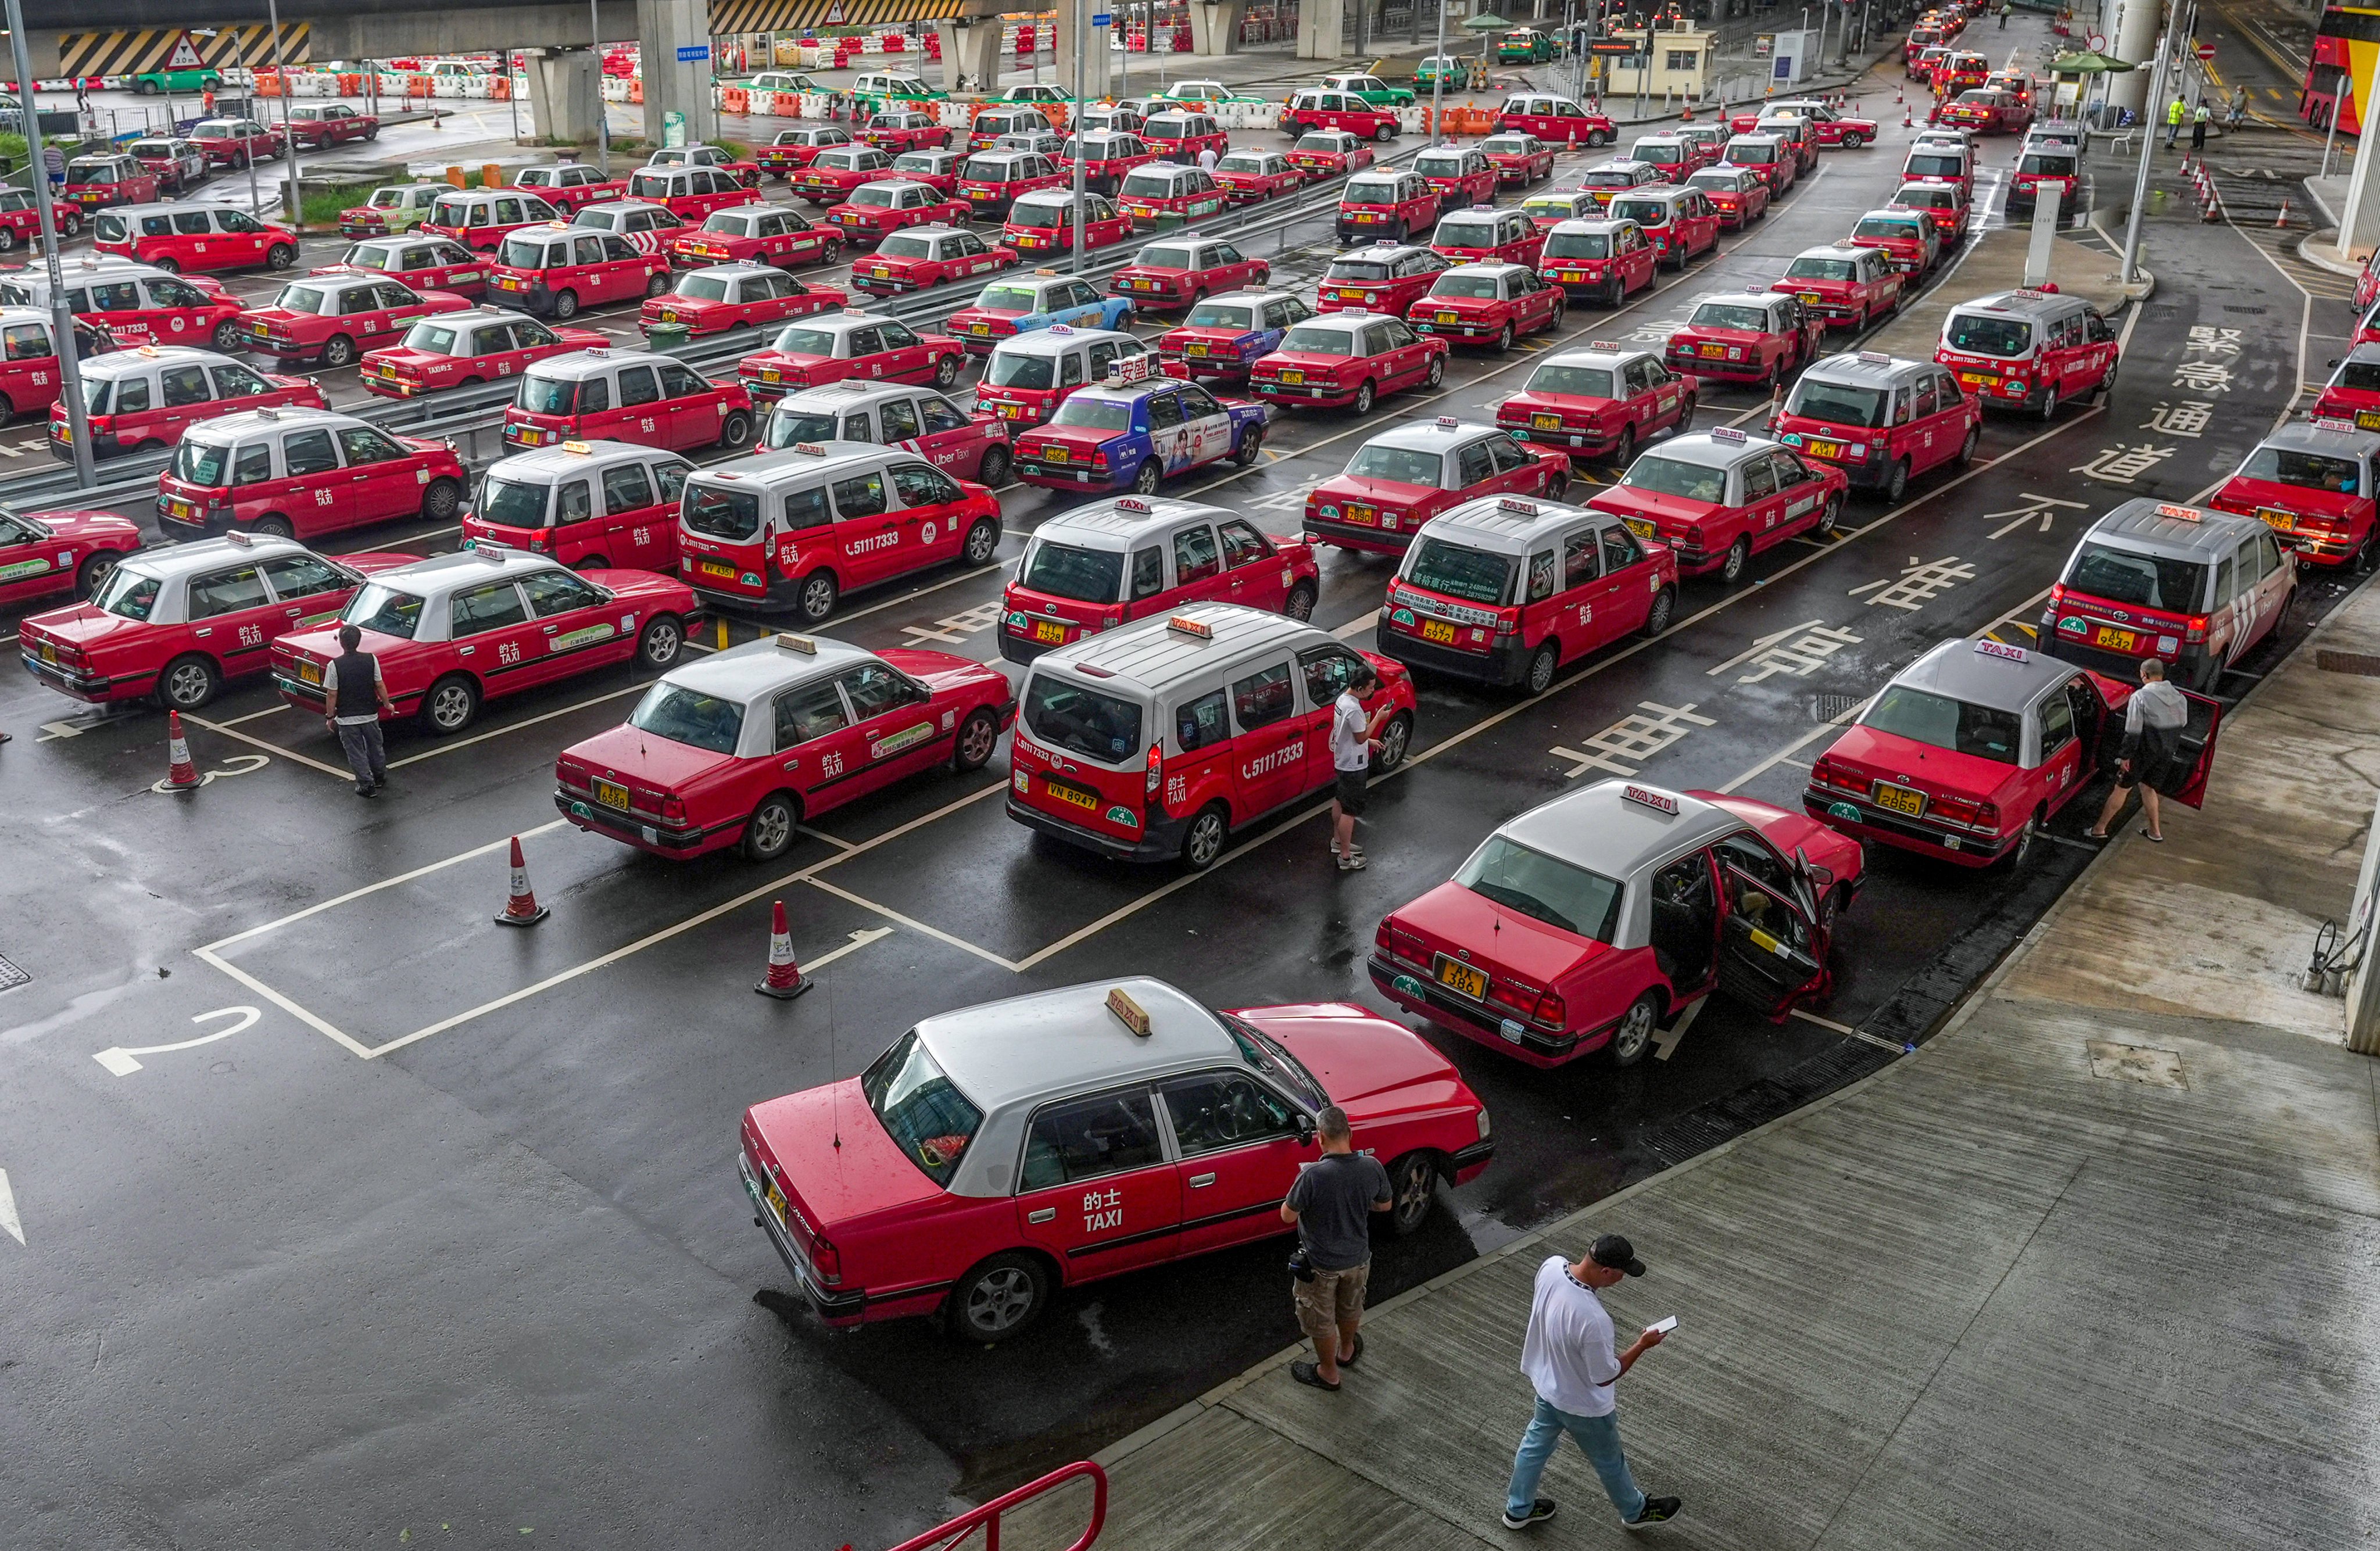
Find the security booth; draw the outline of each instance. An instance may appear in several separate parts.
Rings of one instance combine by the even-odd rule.
[[[1605,95],[1614,97],[1674,97],[1699,102],[1706,94],[1718,42],[1717,34],[1689,24],[1681,29],[1614,28],[1610,38],[1627,42],[1633,52],[1606,58]]]

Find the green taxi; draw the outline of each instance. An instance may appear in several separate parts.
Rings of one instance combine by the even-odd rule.
[[[1390,86],[1377,76],[1366,74],[1335,74],[1323,77],[1321,89],[1354,95],[1370,105],[1379,107],[1402,107],[1415,104],[1415,99],[1414,91],[1405,88]]]

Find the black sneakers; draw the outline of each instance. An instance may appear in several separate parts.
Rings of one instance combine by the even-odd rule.
[[[1632,1531],[1668,1521],[1677,1516],[1682,1508],[1682,1500],[1676,1496],[1648,1497],[1639,1517],[1631,1521],[1623,1521],[1623,1527]]]
[[[1554,1500],[1547,1498],[1536,1498],[1524,1515],[1516,1517],[1508,1509],[1501,1515],[1501,1521],[1506,1528],[1516,1530],[1527,1528],[1553,1517],[1558,1509]]]

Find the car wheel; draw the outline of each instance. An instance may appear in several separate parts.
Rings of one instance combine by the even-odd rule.
[[[1394,137],[1395,129],[1391,124],[1384,122],[1377,127],[1373,137],[1376,142],[1385,144]]]
[[[443,523],[454,519],[461,503],[462,489],[457,482],[450,479],[437,479],[424,489],[420,513],[425,519]]]
[[[373,141],[377,139],[380,131],[379,127],[376,123],[366,127],[362,138],[368,141]]]
[[[1389,1214],[1391,1233],[1402,1239],[1416,1231],[1427,1218],[1434,1198],[1438,1172],[1430,1154],[1416,1151],[1397,1158],[1388,1169],[1392,1193],[1392,1205]]]
[[[989,708],[979,708],[961,725],[955,742],[953,759],[954,771],[963,773],[981,769],[992,757],[1001,732],[999,715]]]
[[[1378,772],[1391,770],[1402,763],[1410,750],[1413,721],[1409,715],[1399,712],[1382,731],[1379,741],[1379,750],[1374,757],[1371,769]]]
[[[298,250],[295,245],[284,243],[272,246],[266,256],[266,264],[270,270],[277,272],[288,271],[294,264],[298,257]]]
[[[451,735],[468,727],[478,715],[480,698],[477,685],[468,676],[457,673],[437,682],[423,698],[419,714],[425,730],[433,734]]]
[[[2043,388],[2037,416],[2045,423],[2054,419],[2059,405],[2059,396],[2057,384],[2053,382]]]
[[[1524,683],[1527,693],[1534,696],[1545,693],[1551,684],[1560,661],[1560,648],[1557,641],[1548,637],[1533,654],[1526,668]]]
[[[607,558],[598,555],[581,556],[577,561],[569,563],[569,568],[582,574],[592,571],[607,569],[611,566]]]
[[[2011,869],[2020,866],[2027,856],[2045,828],[2041,810],[2037,809],[2029,816],[2013,846],[2002,860],[2005,866]]]
[[[1732,584],[1741,577],[1747,567],[1751,552],[1751,542],[1749,535],[1739,535],[1726,553],[1720,572],[1721,580]]]
[[[1910,462],[1904,457],[1894,465],[1890,475],[1881,493],[1887,505],[1898,503],[1905,493],[1910,476]]]
[[[346,335],[335,335],[324,345],[322,356],[323,366],[331,368],[343,368],[352,364],[358,356],[356,342]]]
[[[2361,575],[2371,573],[2380,563],[2380,526],[2375,526],[2355,551],[2350,563],[2355,573]]]
[[[1020,1333],[1037,1319],[1049,1300],[1049,1275],[1039,1261],[1029,1255],[1013,1252],[991,1256],[969,1271],[952,1290],[946,1308],[944,1326],[959,1338],[988,1346]]]
[[[1548,500],[1560,501],[1568,490],[1569,476],[1564,468],[1558,467],[1550,475],[1541,492]]]
[[[741,845],[744,856],[749,861],[765,863],[776,860],[789,848],[800,820],[792,797],[779,792],[762,799],[747,818]]]
[[[208,704],[221,688],[221,674],[215,663],[203,654],[190,654],[176,660],[160,674],[156,697],[164,708],[175,710],[195,710]]]
[[[716,446],[730,452],[737,451],[750,444],[756,432],[752,416],[741,409],[730,412],[722,420]]]
[[[1613,135],[1600,130],[1590,130],[1586,136],[1585,142],[1591,149],[1610,143]]]
[[[1843,149],[1857,150],[1864,144],[1864,138],[1857,132],[1847,132],[1841,138],[1840,143]]]
[[[167,273],[177,273],[181,271],[178,261],[161,255],[147,260],[152,267]]]
[[[677,661],[682,653],[685,638],[681,623],[675,615],[665,613],[655,616],[649,622],[639,638],[638,652],[640,662],[654,669],[666,670]]]
[[[1842,503],[1840,495],[1828,497],[1822,507],[1817,520],[1813,531],[1815,537],[1824,539],[1832,539],[1836,534],[1840,518]]]
[[[1500,354],[1508,352],[1514,341],[1514,330],[1509,320],[1501,327],[1494,344],[1494,349]]]
[[[278,538],[290,539],[295,537],[294,525],[285,516],[275,514],[260,519],[252,526],[251,532]]]
[[[1136,472],[1132,486],[1134,492],[1144,497],[1152,496],[1157,492],[1162,479],[1161,469],[1154,460],[1144,461]]]
[[[1237,466],[1245,467],[1254,464],[1261,454],[1264,437],[1264,426],[1260,423],[1250,423],[1242,432],[1232,453],[1232,460]]]
[[[1675,588],[1664,586],[1653,598],[1643,630],[1647,637],[1658,636],[1666,632],[1674,617],[1675,600]]]
[[[77,573],[75,596],[79,600],[91,599],[103,589],[114,574],[121,557],[116,551],[103,550],[93,552],[82,562]]]
[[[1980,441],[1980,426],[1971,426],[1967,431],[1956,458],[1956,466],[1964,469],[1972,465]]]
[[[579,309],[579,302],[575,291],[566,289],[554,295],[552,305],[553,319],[557,321],[566,321],[576,316]]]
[[[1610,1064],[1616,1067],[1631,1066],[1641,1060],[1649,1048],[1658,1017],[1658,998],[1648,990],[1633,1002],[1615,1029],[1607,1048]]]
[[[136,83],[136,93],[141,96],[152,96],[158,94],[160,88],[158,83],[151,80],[141,80]]]
[[[954,355],[942,357],[938,362],[935,370],[934,382],[937,387],[946,390],[954,384],[960,373],[960,357]]]
[[[1283,612],[1290,619],[1302,622],[1310,620],[1317,600],[1317,590],[1313,584],[1300,581],[1291,591],[1284,602]]]
[[[67,236],[79,236],[83,224],[80,213],[70,210],[63,214],[58,221],[59,230]]]
[[[246,347],[235,321],[226,320],[217,325],[211,335],[211,343],[217,351],[227,354],[239,352]]]
[[[1180,860],[1192,872],[1205,871],[1221,854],[1228,838],[1229,827],[1220,805],[1211,805],[1196,815],[1186,829],[1180,847]]]
[[[978,481],[995,490],[1008,483],[1014,457],[1005,444],[995,444],[986,449],[978,470]]]
[[[1557,292],[1544,332],[1549,333],[1559,333],[1563,324],[1566,311],[1566,303],[1560,294]]]
[[[6,253],[14,250],[18,241],[15,232],[5,226],[0,226],[0,253]]]
[[[839,596],[839,584],[831,572],[821,569],[813,573],[802,583],[797,599],[798,612],[806,624],[816,624],[823,621],[832,612]]]
[[[997,549],[1001,528],[997,519],[987,517],[978,521],[968,529],[963,547],[963,554],[967,564],[980,566],[989,563]]]
[[[1613,448],[1612,459],[1615,466],[1624,470],[1633,460],[1636,443],[1635,430],[1633,425],[1624,425]]]

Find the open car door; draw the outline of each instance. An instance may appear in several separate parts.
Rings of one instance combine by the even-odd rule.
[[[2189,718],[2178,735],[2178,758],[2165,780],[2154,784],[2161,795],[2194,809],[2202,807],[2224,707],[2218,700],[2187,690],[2180,690],[2189,707]],[[2124,716],[2133,688],[2093,673],[2090,676],[2106,704],[2099,738],[2098,765],[2102,774],[2113,775],[2119,762],[2124,738]]]
[[[1797,1000],[1824,993],[1828,978],[1821,941],[1805,909],[1731,865],[1721,865],[1723,906],[1718,963],[1718,985],[1729,996],[1773,1019],[1782,1019]]]

